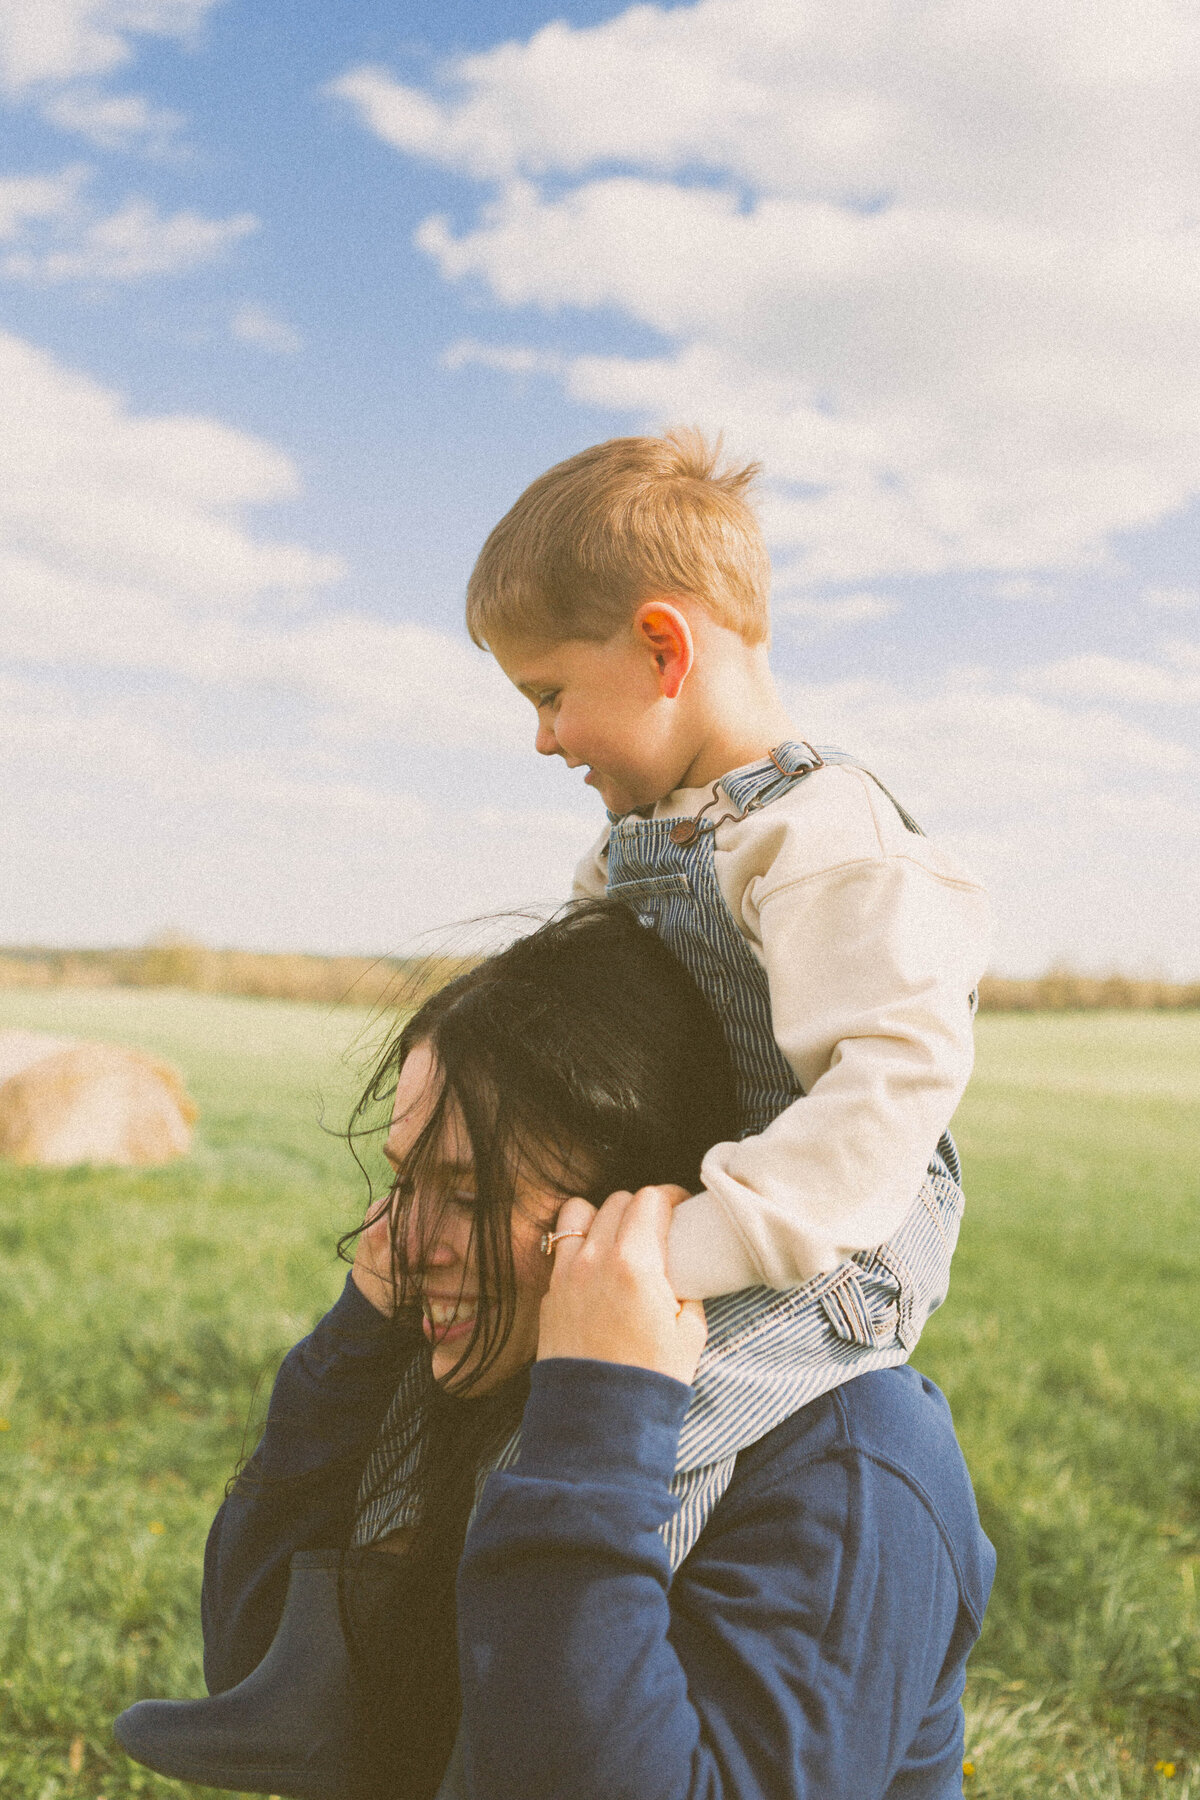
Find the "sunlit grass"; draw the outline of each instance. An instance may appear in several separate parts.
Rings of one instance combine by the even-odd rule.
[[[344,1145],[317,1125],[342,1121],[355,1080],[339,1053],[363,1031],[364,1015],[282,1003],[156,992],[51,990],[0,994],[0,1022],[136,1041],[179,1063],[202,1109],[195,1156],[161,1172],[0,1173],[0,1558],[0,1795],[10,1800],[198,1794],[131,1766],[111,1742],[111,1717],[137,1695],[201,1693],[197,1592],[204,1535],[241,1447],[253,1391],[341,1287],[332,1241],[361,1211],[364,1188]],[[950,1302],[929,1326],[916,1360],[947,1390],[1001,1565],[986,1630],[971,1667],[966,1792],[983,1800],[1200,1798],[1200,1668],[1195,1587],[1200,1551],[1200,1368],[1194,1299],[1200,1288],[1200,1016],[1119,1014],[982,1018],[978,1076],[956,1127],[967,1163],[969,1203]]]
[[[980,1021],[978,1071],[956,1127],[968,1171],[969,1201],[950,1302],[932,1322],[915,1358],[948,1393],[999,1563],[996,1591],[972,1670],[968,1793],[980,1796],[1139,1796],[1188,1791],[1200,1738],[1200,1661],[1195,1580],[1200,1551],[1200,1362],[1194,1304],[1200,1287],[1200,1016],[1112,1014],[997,1017]]]

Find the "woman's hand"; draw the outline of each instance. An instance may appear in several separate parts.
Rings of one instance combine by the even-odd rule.
[[[351,1274],[356,1286],[373,1307],[389,1320],[396,1311],[396,1293],[393,1269],[391,1234],[392,1196],[389,1192],[381,1201],[372,1202],[359,1235]]]
[[[685,1189],[653,1186],[611,1195],[598,1211],[583,1199],[568,1199],[558,1214],[555,1232],[584,1231],[585,1238],[568,1237],[555,1246],[552,1277],[541,1307],[537,1358],[571,1357],[644,1367],[691,1385],[706,1339],[705,1312],[699,1301],[678,1302],[666,1274],[666,1245],[673,1205],[686,1197]]]

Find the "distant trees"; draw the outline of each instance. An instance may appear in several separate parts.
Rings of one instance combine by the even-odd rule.
[[[0,987],[154,987],[336,1004],[340,1002],[369,1006],[390,1003],[412,1005],[466,967],[464,960],[442,956],[421,959],[314,956],[211,949],[175,933],[164,933],[143,947],[101,950],[0,949]]]
[[[467,959],[442,956],[418,959],[310,955],[211,949],[179,933],[163,933],[143,947],[103,950],[0,949],[0,987],[88,986],[160,987],[337,1004],[414,1004],[467,966]],[[1200,982],[1180,983],[1114,974],[1096,977],[1058,966],[1040,977],[1019,979],[990,974],[979,984],[982,1011],[1176,1010],[1200,1008]]]

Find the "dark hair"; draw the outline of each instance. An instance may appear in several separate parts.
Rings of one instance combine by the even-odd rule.
[[[476,1195],[472,1230],[478,1291],[498,1304],[479,1308],[475,1328],[446,1389],[430,1388],[418,1463],[419,1521],[398,1569],[388,1576],[390,1618],[407,1617],[406,1640],[422,1645],[418,1669],[369,1603],[345,1609],[355,1658],[379,1720],[398,1682],[455,1689],[453,1578],[474,1495],[476,1473],[518,1425],[528,1389],[527,1369],[483,1395],[471,1395],[479,1375],[495,1359],[511,1332],[516,1300],[510,1221],[518,1178],[529,1174],[550,1194],[580,1194],[599,1206],[610,1192],[656,1182],[698,1188],[701,1158],[713,1143],[738,1133],[736,1082],[722,1026],[691,978],[658,936],[620,902],[582,902],[461,975],[427,1000],[386,1045],[350,1121],[351,1140],[385,1129],[400,1068],[418,1044],[432,1050],[440,1090],[397,1174],[392,1215],[393,1271],[401,1299],[395,1327],[412,1344],[420,1314],[416,1274],[450,1194],[438,1194],[436,1169],[448,1107],[457,1106],[472,1146]],[[438,1731],[426,1712],[422,1755],[445,1761],[457,1708]],[[381,1727],[378,1749],[393,1769],[416,1751],[394,1737],[404,1723]],[[416,1193],[421,1201],[412,1225],[418,1254],[408,1254],[408,1227]]]
[[[713,1143],[738,1131],[737,1096],[723,1029],[698,989],[659,937],[621,903],[581,903],[455,979],[427,1000],[385,1047],[352,1118],[351,1131],[359,1136],[379,1105],[390,1106],[402,1064],[418,1044],[433,1051],[440,1088],[426,1122],[396,1175],[392,1216],[393,1267],[400,1296],[419,1303],[408,1251],[408,1214],[414,1193],[422,1196],[415,1235],[422,1246],[436,1233],[440,1217],[434,1167],[450,1105],[457,1106],[469,1136],[475,1175],[474,1241],[479,1289],[499,1304],[480,1310],[476,1333],[459,1358],[459,1368],[477,1356],[476,1372],[458,1385],[464,1395],[501,1348],[511,1327],[514,1297],[510,1223],[518,1175],[532,1176],[550,1194],[581,1194],[598,1206],[610,1192],[656,1182],[698,1187],[701,1158]]]

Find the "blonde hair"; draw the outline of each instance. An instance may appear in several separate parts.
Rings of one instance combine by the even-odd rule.
[[[716,622],[738,633],[750,645],[766,641],[769,630],[769,563],[759,524],[747,496],[760,465],[721,469],[721,440],[710,445],[698,430],[676,428],[659,437],[621,437],[591,447],[548,470],[528,486],[486,539],[467,586],[466,621],[472,640],[485,649],[495,636],[512,635],[556,642],[571,639],[606,640],[628,622],[643,599],[658,592],[693,595]]]

